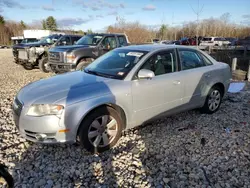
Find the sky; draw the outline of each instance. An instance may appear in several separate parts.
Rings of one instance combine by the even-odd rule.
[[[117,18],[122,18],[129,22],[138,21],[143,24],[153,27],[157,27],[162,24],[166,24],[170,26],[180,26],[184,23],[191,21],[195,21],[197,16],[195,12],[200,12],[199,20],[213,17],[218,18],[225,13],[229,13],[231,22],[238,24],[250,25],[250,0],[0,0],[0,14],[4,16],[6,20],[11,20],[18,21],[22,20],[26,23],[31,24],[39,23],[48,16],[53,16],[56,18],[58,25],[62,28],[67,29],[86,30],[91,29],[96,32],[104,30],[106,27],[115,23]]]

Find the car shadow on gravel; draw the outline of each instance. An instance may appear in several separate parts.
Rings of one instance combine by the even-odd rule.
[[[31,144],[16,162],[14,173],[15,183],[16,187],[44,187],[48,188],[53,187],[125,187],[196,187],[213,187],[218,182],[221,187],[225,187],[230,178],[224,182],[218,178],[228,176],[223,173],[233,173],[237,167],[233,166],[232,161],[227,158],[230,154],[229,147],[222,145],[232,138],[225,132],[224,127],[228,122],[220,117],[225,114],[230,101],[227,99],[218,112],[212,115],[204,115],[195,110],[182,113],[150,122],[136,128],[124,132],[123,135],[116,146],[108,151],[98,155],[94,155],[88,152],[77,144],[71,145],[72,144],[53,145]],[[238,161],[239,168],[243,168],[248,162],[244,157],[242,164]],[[244,140],[236,140],[242,145]],[[76,90],[71,90],[73,96]],[[240,187],[241,184],[231,184]],[[233,105],[237,106],[237,102]]]

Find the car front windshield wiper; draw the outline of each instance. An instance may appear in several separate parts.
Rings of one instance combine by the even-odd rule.
[[[110,75],[106,74],[91,70],[87,69],[84,69],[84,72],[87,73],[99,76],[109,78],[114,78],[115,76]]]

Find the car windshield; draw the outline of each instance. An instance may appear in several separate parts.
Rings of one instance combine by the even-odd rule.
[[[103,37],[102,35],[86,35],[84,36],[80,39],[77,41],[76,45],[97,45]]]
[[[148,53],[149,52],[137,50],[121,49],[115,49],[98,58],[92,63],[84,69],[85,72],[90,74],[94,74],[100,76],[112,78],[117,79],[124,79],[125,77],[144,55]]]
[[[60,37],[59,36],[51,35],[49,36],[44,38],[39,41],[39,43],[54,43],[53,39],[54,40],[56,40]]]

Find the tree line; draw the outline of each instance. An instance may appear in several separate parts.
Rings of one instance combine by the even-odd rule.
[[[42,21],[40,24],[34,25],[30,25],[21,20],[20,22],[12,21],[6,21],[3,16],[0,15],[0,45],[11,45],[11,37],[18,36],[22,36],[23,34],[23,30],[28,29],[40,29],[56,31],[60,30],[58,28],[58,26],[56,20],[53,16],[50,16],[43,20]],[[72,34],[79,34],[83,35],[85,33],[81,30],[77,31],[71,30],[61,30],[59,31],[64,31],[65,33]],[[90,29],[88,32],[92,32]]]
[[[151,42],[151,39],[157,38],[161,40],[178,40],[184,37],[194,37],[198,34],[200,36],[208,36],[229,37],[242,38],[250,36],[250,26],[245,26],[237,24],[230,22],[230,16],[227,12],[218,18],[213,18],[205,19],[198,22],[200,23],[194,22],[182,23],[181,25],[176,27],[165,24],[160,25],[157,29],[156,26],[150,27],[146,25],[143,25],[138,22],[127,22],[122,18],[117,19],[117,21],[114,25],[110,25],[107,29],[107,33],[108,32],[126,33],[131,43],[142,43]]]
[[[144,25],[139,22],[128,22],[122,18],[117,19],[116,23],[107,27],[106,31],[113,33],[126,33],[131,43],[144,43],[151,42],[155,38],[162,40],[177,40],[183,37],[195,37],[197,32],[201,36],[212,36],[229,37],[233,37],[242,38],[250,35],[250,26],[243,26],[239,24],[235,24],[230,22],[230,14],[224,14],[218,18],[213,18],[205,19],[198,22],[200,23],[194,22],[182,23],[181,25],[176,27],[165,24],[158,26],[151,26]],[[20,22],[10,21],[5,21],[4,17],[0,15],[0,44],[8,45],[11,44],[11,37],[15,36],[19,36],[23,35],[23,29],[45,29],[54,31],[58,31],[58,26],[56,20],[52,15],[43,20],[40,24],[34,25],[30,25],[21,20]],[[68,29],[69,30],[62,30],[66,32],[64,33],[84,34],[83,30],[76,31]],[[89,29],[86,33],[93,33]]]

